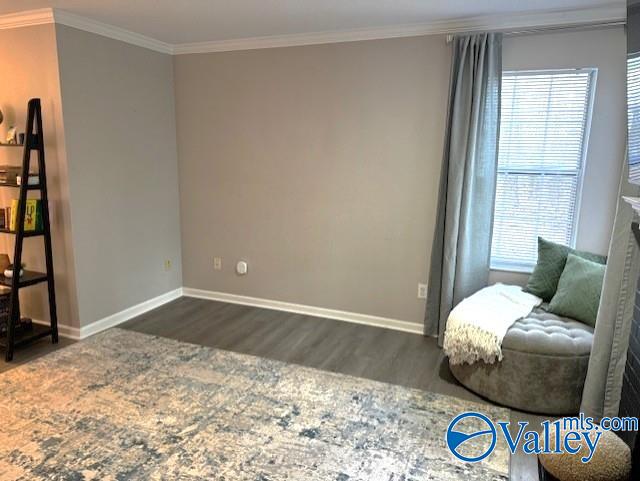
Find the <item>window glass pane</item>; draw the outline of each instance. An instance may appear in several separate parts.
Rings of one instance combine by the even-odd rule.
[[[578,73],[564,74],[505,74],[503,81],[500,142],[499,146],[500,158],[500,167],[504,169],[539,169],[578,170],[581,163],[584,126],[588,104],[588,87],[590,75],[587,71]]]
[[[630,57],[627,61],[627,67],[628,71],[627,75],[628,131],[628,140],[629,176],[630,181],[636,183],[640,183],[640,57]]]
[[[503,79],[497,186],[491,258],[492,268],[526,268],[535,264],[537,257],[537,237],[541,236],[549,240],[573,246],[579,184],[583,161],[583,152],[590,105],[593,72],[590,68],[577,70],[533,72],[504,72]]]
[[[548,240],[567,245],[572,244],[572,236],[578,178],[573,175],[560,175],[499,173],[498,178],[492,248],[492,262],[503,264],[534,264],[537,259],[537,236],[541,236]]]

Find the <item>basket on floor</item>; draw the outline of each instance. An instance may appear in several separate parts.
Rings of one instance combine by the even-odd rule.
[[[10,304],[10,291],[0,293],[0,337],[6,337],[9,316]]]

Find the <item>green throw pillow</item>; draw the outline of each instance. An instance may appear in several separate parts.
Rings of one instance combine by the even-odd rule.
[[[559,280],[564,268],[569,254],[573,254],[579,257],[601,264],[606,264],[606,257],[599,255],[575,250],[569,247],[546,240],[538,236],[538,258],[537,263],[532,273],[524,290],[541,298],[546,302],[550,301],[556,292]]]
[[[557,291],[550,303],[548,310],[553,313],[575,319],[591,326],[595,326],[605,272],[605,265],[585,259],[573,254],[569,254],[558,284]]]

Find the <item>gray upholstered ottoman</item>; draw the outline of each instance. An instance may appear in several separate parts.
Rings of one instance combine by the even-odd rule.
[[[537,413],[560,415],[574,414],[578,412],[592,344],[593,331],[591,327],[577,321],[557,316],[537,308],[528,317],[518,321],[508,330],[502,344],[503,360],[492,364],[477,362],[473,364],[450,365],[451,372],[465,387],[496,403],[520,410]]]

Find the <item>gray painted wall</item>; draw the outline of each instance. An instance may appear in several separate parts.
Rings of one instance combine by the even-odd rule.
[[[41,98],[45,134],[48,189],[50,207],[55,279],[59,323],[79,327],[79,319],[77,307],[75,271],[71,234],[71,223],[69,207],[69,191],[63,128],[55,33],[54,25],[42,25],[16,29],[0,30],[0,44],[5,46],[0,64],[0,107],[6,120],[0,125],[0,138],[4,141],[8,127],[13,124],[23,133],[25,128],[28,99],[36,97]],[[46,285],[42,284],[20,291],[22,313],[36,319],[49,320]],[[29,269],[44,271],[44,251],[42,238],[25,239],[23,259]],[[0,164],[21,165],[22,153],[21,149],[0,149]],[[13,259],[14,237],[7,235],[0,235],[0,252],[8,254]],[[18,195],[17,189],[0,189],[0,207],[8,206]]]
[[[78,328],[182,285],[420,322],[425,304],[416,298],[417,283],[426,279],[441,159],[449,70],[449,49],[441,36],[171,57],[64,26],[43,26],[0,31],[0,40],[10,46],[0,67],[0,107],[21,126],[28,97],[43,97],[48,153],[60,322]],[[589,147],[579,225],[578,248],[604,253],[607,249],[624,142],[624,32],[622,28],[505,38],[504,69],[599,66],[594,117]],[[46,319],[43,289],[27,292],[28,315]],[[29,240],[26,259],[31,267],[41,267],[37,241]],[[232,269],[236,259],[249,260],[249,276],[239,278]],[[492,279],[521,283],[527,277],[493,272]],[[213,270],[213,256],[223,257],[223,271]],[[175,126],[177,121],[179,156],[179,188]],[[4,252],[11,249],[10,239],[1,239]],[[172,270],[164,270],[164,260],[172,260]]]
[[[450,64],[449,49],[441,36],[433,36],[328,45],[179,56],[174,58],[180,177],[184,286],[324,307],[418,322],[422,320],[425,302],[417,299],[417,283],[426,280],[441,160]],[[607,252],[624,142],[624,29],[623,28],[505,38],[504,69],[598,66],[599,75],[579,223],[578,247],[598,252]],[[232,269],[237,259],[249,260],[249,276],[238,277]],[[522,283],[526,276],[493,272],[492,279]],[[213,270],[213,256],[224,257],[223,271]]]
[[[434,220],[446,110],[450,55],[443,36],[398,39],[196,55],[182,55],[174,58],[180,177],[184,286],[323,307],[418,322],[423,315],[424,303],[417,298],[417,283],[425,281]],[[249,260],[249,275],[239,278],[232,269],[239,258]],[[213,270],[213,256],[223,256],[223,271]]]
[[[181,286],[181,269],[178,184],[172,64],[170,56],[61,25],[56,25],[57,40],[71,202],[72,233],[76,264],[78,303],[81,324],[85,325]],[[170,271],[164,268],[165,259],[173,262]]]

